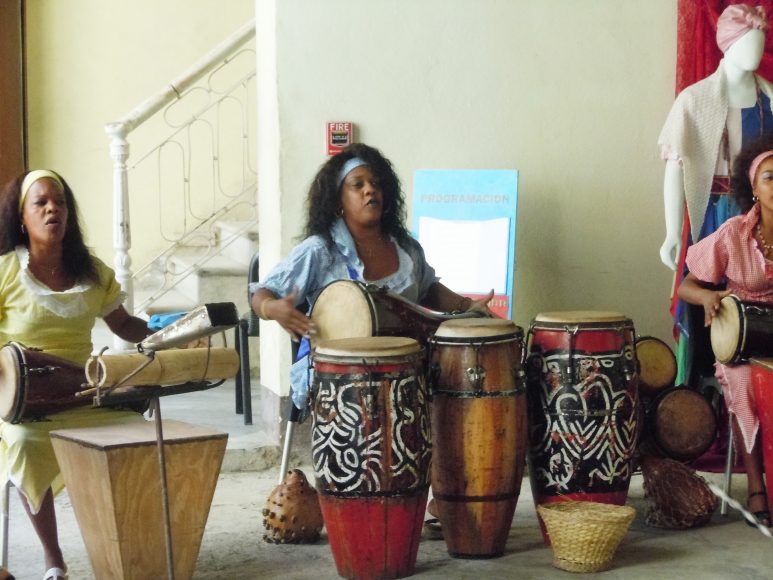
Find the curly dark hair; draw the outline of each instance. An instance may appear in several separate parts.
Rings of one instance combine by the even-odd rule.
[[[68,216],[64,237],[62,242],[63,250],[62,260],[65,271],[78,281],[88,281],[99,283],[99,275],[91,254],[84,241],[78,215],[78,208],[72,190],[65,180],[59,176],[64,186],[64,195],[68,210]],[[19,202],[21,194],[21,185],[27,173],[25,172],[6,184],[0,193],[0,222],[2,226],[0,230],[0,255],[5,255],[19,245],[29,246],[29,240],[27,234],[21,231],[21,217],[19,209]]]
[[[743,212],[748,212],[753,206],[753,185],[749,179],[748,172],[752,162],[758,155],[766,151],[773,151],[773,135],[764,135],[744,146],[734,160],[730,185],[731,190]]]
[[[377,149],[361,143],[356,143],[347,147],[340,153],[332,157],[319,169],[308,191],[307,202],[308,214],[303,237],[318,235],[323,237],[332,248],[334,243],[330,234],[330,228],[338,217],[341,206],[341,190],[337,183],[340,170],[349,159],[356,157],[363,159],[369,166],[381,188],[384,202],[381,224],[382,231],[393,236],[400,242],[405,242],[411,238],[405,224],[405,202],[400,181],[395,172],[390,161]]]

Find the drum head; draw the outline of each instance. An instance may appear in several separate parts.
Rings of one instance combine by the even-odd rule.
[[[677,363],[674,353],[666,343],[654,337],[642,337],[636,340],[636,353],[640,365],[639,382],[640,390],[646,394],[653,395],[663,389],[673,386],[677,372]]]
[[[716,438],[717,423],[715,413],[709,402],[697,392],[681,387],[666,392],[656,400],[652,421],[652,432],[658,446],[667,456],[680,461],[690,461],[698,458],[709,448]]]
[[[311,310],[310,317],[314,323],[317,331],[312,340],[315,345],[326,340],[359,337],[371,337],[374,333],[373,306],[369,297],[361,285],[352,281],[340,280],[327,285],[318,296]]]
[[[418,342],[411,338],[391,337],[372,337],[337,339],[323,341],[317,344],[314,354],[315,358],[329,357],[352,358],[371,358],[396,357],[410,355],[421,351],[422,349]]]
[[[567,311],[547,312],[538,314],[535,318],[535,322],[555,323],[562,324],[595,323],[624,323],[630,321],[624,314],[610,311],[601,311],[579,310],[577,311]]]
[[[12,419],[18,406],[20,394],[19,382],[20,380],[20,370],[21,366],[17,349],[11,345],[7,345],[0,350],[0,419],[7,420]]]
[[[512,321],[510,320],[495,318],[464,318],[447,320],[440,324],[435,334],[435,338],[484,338],[517,335],[523,335],[523,330]]]
[[[740,300],[736,297],[731,295],[722,299],[719,310],[710,327],[710,334],[712,349],[717,360],[722,363],[730,363],[742,349],[742,310]]]

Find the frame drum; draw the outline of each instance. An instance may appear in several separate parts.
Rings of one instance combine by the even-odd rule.
[[[710,329],[712,349],[717,360],[724,364],[735,364],[756,356],[773,356],[773,307],[766,304],[742,301],[736,295],[729,295],[722,299],[718,313],[712,322]]]
[[[623,505],[626,500],[633,467],[632,460],[637,443],[639,411],[637,366],[635,358],[633,321],[616,312],[569,311],[539,314],[530,326],[526,364],[530,432],[529,449],[530,476],[535,504],[571,499]]]
[[[508,319],[468,319],[443,322],[430,342],[430,367],[431,419],[433,438],[432,487],[449,555],[463,558],[488,558],[501,556],[504,552],[523,478],[527,440],[526,404],[524,374],[521,367],[523,330]]]
[[[414,572],[428,492],[431,445],[428,409],[422,370],[422,347],[413,339],[398,337],[353,338],[319,342],[312,356],[315,371],[312,387],[312,457],[321,509],[338,573],[345,578],[399,578]]]
[[[636,339],[636,353],[639,364],[639,390],[642,395],[653,396],[674,385],[677,374],[677,361],[672,349],[662,340],[649,336]]]

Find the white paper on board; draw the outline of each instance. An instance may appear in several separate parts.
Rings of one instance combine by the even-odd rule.
[[[486,293],[493,288],[497,294],[506,294],[507,268],[507,259],[510,219],[505,217],[488,220],[447,220],[421,216],[419,220],[418,239],[425,252],[428,263],[433,267],[444,285],[457,292],[472,293]]]

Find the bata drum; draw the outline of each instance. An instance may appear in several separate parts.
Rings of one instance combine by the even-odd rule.
[[[521,365],[523,330],[510,321],[499,319],[468,319],[443,322],[430,342],[429,388],[431,395],[431,420],[433,436],[432,488],[449,554],[454,557],[481,558],[497,557],[503,554],[520,490],[525,462],[527,434],[525,384]]]
[[[42,418],[48,415],[92,403],[90,398],[76,397],[76,393],[81,391],[85,378],[83,367],[66,360],[37,350],[27,349],[17,343],[11,342],[0,349],[0,419],[7,422],[14,423]]]
[[[321,341],[312,355],[315,372],[312,387],[312,457],[321,509],[338,573],[345,578],[396,578],[413,574],[428,495],[431,446],[428,406],[422,372],[422,348],[413,339],[398,337],[367,337]]]
[[[673,386],[677,376],[677,361],[672,349],[663,341],[654,337],[646,336],[636,339],[636,353],[639,364],[639,393],[644,396],[654,396],[666,389]]]
[[[639,409],[633,322],[621,314],[612,312],[571,311],[539,314],[529,327],[526,367],[529,408],[529,470],[535,504],[571,499],[623,505],[626,500],[632,469],[632,457],[636,446]]]
[[[357,281],[341,280],[328,284],[320,293],[315,301],[309,316],[317,327],[317,333],[311,341],[315,344],[322,340],[377,336],[400,336],[413,338],[423,345],[444,320],[459,318],[481,317],[478,313],[447,314],[430,310],[417,305],[398,295],[383,288],[372,285],[367,285]]]
[[[738,297],[731,295],[722,299],[719,312],[711,324],[710,331],[712,349],[717,360],[725,364],[735,364],[756,356],[773,356],[773,307],[765,304],[741,301]]]

